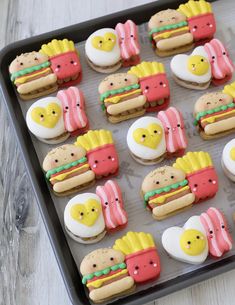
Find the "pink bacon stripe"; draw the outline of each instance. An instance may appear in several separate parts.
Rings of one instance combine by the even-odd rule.
[[[138,32],[137,27],[133,21],[129,20],[124,24],[120,23],[117,24],[115,29],[117,33],[119,39],[119,43],[121,51],[121,55],[123,59],[128,59],[132,57],[132,56],[139,55],[140,51],[140,48],[138,40]]]
[[[86,126],[88,121],[85,113],[84,106],[84,97],[82,93],[78,88],[74,87],[68,87],[70,88],[64,90],[60,90],[57,95],[61,102],[62,103],[64,120],[65,127],[67,131],[72,132],[78,129],[80,129]]]
[[[158,113],[158,117],[161,121],[164,127],[166,135],[166,139],[167,151],[172,153],[182,149],[185,149],[187,146],[187,142],[186,135],[184,129],[184,122],[181,114],[177,109],[173,107],[169,107],[166,111],[161,111]]]

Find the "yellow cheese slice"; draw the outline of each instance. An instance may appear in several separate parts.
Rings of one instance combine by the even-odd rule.
[[[227,111],[226,113],[222,113],[217,115],[211,116],[207,118],[201,120],[203,121],[200,122],[204,123],[202,122],[213,123],[216,121],[216,118],[219,118],[227,115],[228,113]],[[231,114],[235,113],[235,109],[233,111],[232,109],[229,113],[229,114],[233,113]]]
[[[141,89],[139,89],[126,93],[122,94],[122,95],[111,97],[106,98],[104,101],[106,103],[111,103],[115,104],[119,102],[122,98],[127,97],[134,94],[142,92],[141,91]]]
[[[90,166],[87,164],[84,165],[78,168],[76,168],[68,172],[60,174],[61,175],[56,176],[51,178],[50,181],[57,180],[61,181],[65,179],[69,174],[70,176],[70,174],[80,170],[80,169],[84,168],[88,168]]]
[[[157,38],[164,38],[164,39],[168,38],[174,33],[180,32],[186,30],[188,31],[189,30],[188,26],[184,26],[186,27],[179,28],[171,31],[158,34],[154,35],[154,39]]]
[[[126,274],[128,273],[127,269],[124,269],[118,273],[111,275],[111,276],[99,279],[96,280],[96,281],[88,283],[86,286],[88,287],[93,286],[91,287],[97,288],[101,287],[104,282],[108,281],[117,277],[121,275]]]
[[[45,70],[41,71],[38,72],[33,74],[34,75],[23,76],[21,77],[16,79],[14,83],[16,84],[17,83],[23,84],[24,83],[28,80],[35,76],[40,76],[40,75],[45,73],[46,72],[50,71],[50,68],[46,68]]]
[[[182,188],[170,193],[167,193],[163,195],[153,199],[149,201],[149,204],[163,204],[166,200],[168,198],[179,193],[189,189],[189,186],[186,186]]]

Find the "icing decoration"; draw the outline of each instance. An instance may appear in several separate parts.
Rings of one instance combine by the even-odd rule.
[[[231,148],[230,153],[230,157],[234,162],[235,160],[235,147],[233,147],[234,148]]]
[[[193,256],[195,256],[201,254],[205,250],[206,246],[206,238],[200,231],[193,229],[186,229],[180,237],[180,246],[183,251],[187,254]]]
[[[49,56],[51,64],[51,69],[56,74],[58,81],[59,86],[68,86],[79,83],[81,79],[81,66],[77,51],[74,45],[73,41],[66,39],[60,40],[54,39],[47,44],[43,44],[41,48],[40,52]]]
[[[212,39],[210,42],[205,44],[204,48],[208,55],[211,66],[212,72],[212,80],[215,85],[219,85],[223,83],[228,81],[232,76],[234,70],[234,66],[229,56],[228,52],[220,40],[216,39]]]
[[[223,93],[227,94],[231,96],[232,96],[233,100],[235,97],[235,82],[234,82],[230,84],[225,86],[223,90]]]
[[[162,243],[164,248],[170,256],[177,260],[188,263],[193,264],[199,264],[203,263],[206,259],[208,255],[208,244],[205,230],[200,220],[200,216],[191,216],[182,228],[174,226],[167,229],[163,232],[162,239]]]
[[[73,132],[77,131],[78,133],[86,131],[83,129],[88,126],[88,120],[85,111],[85,106],[84,97],[82,91],[80,90],[76,87],[70,87],[66,90],[60,90],[57,95],[57,98],[59,98],[62,104],[63,112],[63,117],[64,121],[65,129],[70,132]]]
[[[89,165],[88,164],[84,164],[84,165],[79,166],[75,168],[73,168],[69,171],[67,171],[58,175],[54,176],[50,179],[50,182],[57,181],[62,181],[68,177],[70,175],[78,172],[82,170],[83,169],[89,169]]]
[[[226,220],[223,214],[217,209],[213,207],[210,207],[207,211],[207,212],[201,214],[200,217],[201,222],[205,229],[208,241],[209,248],[209,252],[212,256],[216,257],[220,257],[226,252],[230,251],[232,248],[232,238],[228,231],[227,221]]]
[[[143,62],[138,65],[131,68],[128,73],[136,75],[139,79],[140,86],[143,93],[146,97],[148,103],[150,103],[149,107],[145,109],[147,112],[154,111],[159,111],[165,109],[169,104],[170,93],[169,84],[165,73],[164,64],[157,62]]]
[[[218,189],[218,178],[211,159],[209,153],[200,151],[201,152],[189,152],[181,158],[177,158],[175,163],[174,163],[173,167],[180,169],[184,171],[189,184],[189,186],[193,194],[195,194],[196,202],[204,200],[213,197],[217,193]]]
[[[102,186],[98,186],[96,189],[96,194],[100,197],[105,223],[107,230],[113,230],[126,225],[127,223],[127,214],[123,206],[123,200],[121,191],[119,186],[115,181],[109,180],[104,184],[106,185]]]
[[[147,203],[146,201],[145,206],[146,207],[148,203],[148,206],[151,208],[153,208],[153,204],[155,205],[159,205],[164,204],[167,198],[171,198],[173,196],[183,192],[189,189],[189,186],[184,186],[186,187],[181,187],[181,188],[175,191],[171,191],[170,193],[167,193],[157,197],[155,197],[152,199]]]
[[[119,44],[121,52],[121,56],[123,61],[123,65],[126,66],[137,64],[139,63],[140,59],[139,55],[140,53],[140,47],[138,39],[138,29],[136,25],[133,21],[129,20],[127,20],[124,24],[120,23],[117,24],[115,28],[116,32],[117,32]]]
[[[158,34],[154,34],[153,37],[155,39],[163,38],[164,39],[170,38],[170,37],[174,35],[172,34],[178,33],[184,31],[188,31],[189,29],[189,27],[187,26],[183,27],[182,27],[175,30],[168,31]]]
[[[31,112],[31,116],[32,120],[38,124],[48,128],[54,128],[57,124],[61,116],[61,110],[60,106],[56,103],[51,102],[45,107],[37,107],[33,108]]]
[[[116,37],[113,33],[109,32],[108,32],[103,35],[105,36],[96,36],[92,37],[92,38],[91,42],[93,47],[99,50],[106,51],[104,52],[108,52],[112,51],[116,43]]]
[[[181,21],[181,22],[173,24],[167,25],[161,27],[155,28],[152,29],[149,33],[150,38],[152,39],[152,37],[151,37],[153,34],[161,32],[167,30],[175,29],[180,28],[184,26],[187,26],[188,25],[187,21]]]
[[[51,176],[60,172],[64,170],[66,170],[78,165],[82,163],[84,163],[88,160],[87,159],[86,157],[83,157],[80,159],[67,164],[54,168],[48,171],[47,170],[46,177],[48,179],[50,179]]]
[[[75,145],[83,147],[87,152],[88,162],[92,170],[97,176],[101,176],[111,174],[117,174],[119,164],[118,157],[115,147],[113,143],[112,133],[107,130],[93,130],[95,131],[90,130],[84,135],[77,138]]]
[[[103,101],[113,95],[118,94],[124,93],[129,91],[133,89],[139,89],[140,87],[140,85],[138,84],[134,84],[132,85],[131,85],[121,88],[113,90],[106,91],[106,92],[100,95],[100,101],[103,102],[105,102]],[[114,97],[111,102],[114,103],[118,103],[120,98],[117,95],[114,100]],[[110,100],[109,101],[110,103]]]
[[[157,124],[152,123],[147,126],[147,128],[139,128],[135,130],[134,129],[133,136],[134,140],[139,144],[145,146],[150,147],[148,148],[156,149],[162,139],[163,136],[163,132],[161,126]]]
[[[26,74],[32,73],[33,72],[38,71],[42,69],[46,68],[50,66],[50,62],[48,61],[42,63],[41,64],[26,68],[19,71],[15,72],[11,74],[11,80],[12,82],[15,81],[16,78],[23,76]]]
[[[180,156],[185,150],[187,146],[187,141],[185,129],[184,122],[181,112],[180,112],[174,107],[170,107],[165,111],[160,111],[157,116],[162,123],[164,127],[166,142],[167,152],[170,153],[174,153],[178,152]]]
[[[235,172],[235,139],[230,140],[225,146],[223,150],[222,157],[222,168],[224,169],[225,175],[233,181],[235,180],[234,178]]]
[[[123,261],[122,263],[114,265],[110,267],[108,267],[104,269],[100,270],[90,274],[83,276],[82,281],[82,282],[84,285],[86,284],[88,280],[92,280],[94,277],[98,277],[103,275],[107,275],[112,271],[117,271],[119,269],[126,269],[126,265]]]
[[[23,84],[29,81],[33,80],[33,78],[38,77],[43,77],[50,73],[51,73],[51,69],[50,68],[46,68],[36,73],[31,74],[17,78],[14,83],[16,86],[20,86],[18,85]]]
[[[126,261],[127,269],[130,275],[136,283],[142,283],[154,279],[158,277],[160,273],[160,259],[156,249],[152,235],[148,233],[140,232],[128,232],[125,236],[115,241],[113,248],[122,252],[126,255]]]
[[[118,276],[126,274],[128,273],[127,269],[125,269],[117,273],[114,273],[113,275],[103,278],[101,278],[97,280],[87,284],[86,286],[88,287],[92,287],[97,288],[101,287],[103,284],[104,283],[115,278],[120,277]]]
[[[77,221],[84,225],[89,227],[94,225],[98,218],[101,212],[100,207],[100,203],[98,202],[94,199],[88,199],[87,201],[82,204],[79,204],[79,203],[72,206],[70,211],[71,215],[72,218]]]
[[[198,125],[199,121],[200,120],[205,116],[209,115],[223,111],[230,109],[235,107],[235,105],[232,101],[232,103],[225,105],[219,106],[213,109],[208,110],[197,113],[196,118],[194,122],[194,125]],[[216,116],[212,116],[214,117],[207,118],[206,120],[211,123],[215,121]]]
[[[207,73],[209,69],[209,64],[208,60],[204,57],[199,55],[192,55],[194,56],[189,56],[187,62],[187,66],[189,71],[193,74],[198,75],[198,76],[203,75]]]

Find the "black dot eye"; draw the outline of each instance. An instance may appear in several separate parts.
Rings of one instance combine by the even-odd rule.
[[[209,102],[207,102],[207,105],[212,104]]]
[[[94,212],[95,212],[95,209],[93,207],[91,211]]]
[[[93,162],[97,164],[98,162],[98,160],[96,160]]]
[[[60,68],[61,66],[62,65],[57,65],[57,68]]]
[[[52,114],[56,114],[56,113],[53,109]]]
[[[164,21],[160,20],[159,19],[159,23],[162,23]]]
[[[207,23],[207,26],[210,26],[210,23]]]
[[[69,62],[72,64],[74,64],[74,61],[72,60]]]
[[[172,174],[171,179],[174,179],[174,176]]]
[[[222,225],[221,228],[224,229],[225,227],[225,225]]]
[[[105,205],[108,205],[108,202],[105,202]]]
[[[224,55],[226,55],[226,52],[221,53]]]
[[[156,181],[156,184],[160,184],[160,182],[158,181]]]
[[[170,127],[167,127],[168,130],[170,130]]]
[[[55,159],[55,162],[58,163],[58,159]]]
[[[71,156],[74,156],[74,153],[71,153]]]
[[[200,236],[196,236],[197,239],[200,239]]]
[[[191,243],[191,241],[188,241],[187,244],[190,245]]]
[[[194,184],[194,187],[197,187],[198,185],[199,184]]]
[[[115,259],[112,257],[109,259],[112,261]]]
[[[149,264],[152,265],[153,263],[153,261],[150,261]]]
[[[157,132],[157,130],[154,130],[155,135]]]
[[[102,44],[102,41],[100,41],[98,42]]]
[[[119,201],[119,199],[117,198],[114,199],[117,201]]]
[[[111,81],[110,86],[113,86],[113,83]]]
[[[144,138],[147,136],[144,134],[141,136]]]
[[[111,38],[107,39],[110,41],[111,41]]]
[[[36,57],[33,59],[36,61],[39,59]]]
[[[179,124],[177,124],[177,127],[181,127],[181,125]]]
[[[172,20],[175,20],[176,18],[177,17],[172,17]]]
[[[109,156],[108,155],[108,159],[111,159],[113,157]]]
[[[215,59],[215,56],[212,56],[212,59]]]
[[[148,90],[149,88],[149,86],[146,86],[145,89]]]
[[[130,37],[134,37],[133,33],[132,35],[131,33]]]
[[[139,268],[139,266],[135,266],[135,270],[138,270]]]
[[[211,183],[212,183],[212,179],[207,180]]]
[[[20,65],[23,65],[23,62],[21,62]]]
[[[78,107],[81,105],[78,103],[77,106]]]
[[[42,118],[45,116],[42,114],[39,116]]]
[[[82,216],[85,214],[82,212],[79,214]]]
[[[126,78],[123,80],[126,82],[129,80]]]
[[[213,234],[213,231],[211,230],[208,232],[211,234]]]
[[[95,269],[97,265],[95,264],[93,264],[93,266]]]
[[[204,59],[201,59],[201,62],[204,62]]]
[[[197,29],[197,26],[195,24],[194,29]]]
[[[162,86],[163,84],[163,82],[158,83]]]
[[[67,106],[64,108],[67,110],[70,108]]]
[[[224,100],[221,98],[218,100],[221,102]]]

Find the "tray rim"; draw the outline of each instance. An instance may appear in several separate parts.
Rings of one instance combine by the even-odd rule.
[[[25,52],[32,50],[31,45],[37,45],[38,49],[41,44],[54,38],[66,38],[74,40],[78,42],[83,40],[97,28],[103,27],[108,23],[108,27],[113,27],[117,22],[121,22],[131,18],[138,24],[147,20],[146,15],[142,12],[150,12],[163,9],[169,7],[176,7],[185,1],[160,0],[154,2],[87,21],[69,26],[15,42],[8,45],[0,51],[0,80],[1,90],[3,94],[3,100],[20,149],[27,172],[30,181],[35,195],[38,207],[42,218],[66,288],[71,301],[74,305],[83,304],[91,304],[86,295],[81,281],[77,282],[77,277],[80,278],[77,267],[70,250],[48,189],[32,142],[18,101],[14,103],[17,98],[12,86],[8,73],[8,64],[17,54],[19,49]],[[170,280],[156,285],[145,290],[137,292],[122,299],[123,304],[137,305],[146,303],[171,293],[235,268],[235,254],[216,262]],[[74,38],[75,33],[79,33],[80,37],[79,41]],[[112,302],[112,304],[119,304],[119,300]],[[6,59],[10,53],[12,59]],[[86,33],[80,33],[85,29]],[[72,270],[74,274],[69,273]],[[34,169],[37,165],[37,170]]]

